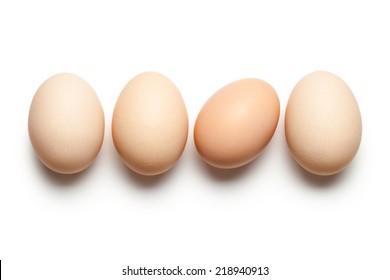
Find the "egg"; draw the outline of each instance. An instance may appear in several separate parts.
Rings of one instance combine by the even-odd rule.
[[[117,151],[124,163],[133,171],[143,175],[157,175],[166,171],[172,167],[180,157],[186,145],[188,134],[188,120],[187,111],[184,102],[180,93],[176,86],[166,77],[160,73],[152,72],[145,72],[136,76],[125,85],[116,103],[112,119],[112,135],[114,144]]]
[[[258,156],[266,146],[271,139],[275,131],[279,119],[280,107],[279,99],[273,87],[264,81],[253,78],[249,78],[236,81],[227,85],[216,92],[204,105],[198,115],[194,129],[194,140],[196,148],[203,159],[209,164],[215,167],[226,169],[235,168],[247,164]]]
[[[293,89],[288,101],[285,116],[285,134],[287,143],[292,156],[303,168],[312,173],[320,175],[330,175],[335,174],[341,171],[351,162],[358,150],[361,141],[362,131],[362,120],[358,104],[351,90],[345,82],[337,76],[331,73],[323,71],[318,71],[310,74],[301,79]]]
[[[52,76],[48,79],[39,87],[34,96],[30,108],[28,122],[28,130],[31,143],[38,157],[46,167],[58,173],[69,174],[80,172],[90,166],[98,154],[102,145],[104,133],[104,115],[102,107],[96,94],[90,85],[80,77],[69,73],[63,73]]]

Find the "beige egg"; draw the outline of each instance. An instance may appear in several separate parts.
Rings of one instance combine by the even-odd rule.
[[[248,163],[257,157],[266,146],[271,139],[275,131],[279,119],[280,107],[278,96],[273,88],[267,83],[258,79],[250,78],[236,81],[224,87],[215,93],[205,104],[199,113],[195,124],[194,133],[194,139],[197,150],[203,159],[208,163],[213,166],[226,169],[238,167]]]
[[[112,121],[112,135],[115,148],[125,164],[131,169],[139,174],[148,175],[155,175],[163,173],[172,167],[181,155],[185,147],[188,135],[188,118],[186,108],[180,92],[170,80],[161,74],[154,72],[146,72],[138,75],[128,82],[122,91],[117,101],[114,111]]]
[[[345,82],[334,74],[323,71],[317,71],[306,76],[297,83],[290,96],[286,110],[285,119],[285,128],[286,140],[291,153],[294,158],[303,168],[312,173],[320,175],[330,175],[338,173],[342,170],[351,162],[358,150],[361,141],[362,129],[362,123],[361,116],[357,102],[351,90]]]
[[[102,107],[98,98],[94,91],[89,84],[78,76],[68,73],[62,73],[51,77],[44,82],[38,89],[32,101],[29,113],[28,124],[29,135],[33,147],[38,157],[46,167],[58,173],[69,174],[79,172],[88,167],[94,160],[98,154],[102,145],[104,133],[104,115]]]

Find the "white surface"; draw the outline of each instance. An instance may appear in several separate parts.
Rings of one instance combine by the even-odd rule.
[[[389,76],[390,54],[389,30],[390,20],[387,1],[214,1],[80,1],[1,1],[0,6],[0,109],[1,118],[0,255],[3,279],[125,279],[120,270],[127,266],[202,268],[213,269],[217,266],[270,266],[270,276],[263,279],[390,279],[389,178]],[[319,178],[303,172],[288,155],[283,132],[283,116],[288,97],[295,83],[306,74],[317,69],[328,70],[342,77],[352,89],[359,103],[363,120],[363,140],[358,155],[346,171],[333,178]],[[184,154],[174,169],[159,178],[145,178],[130,173],[119,160],[113,146],[110,131],[111,116],[118,94],[129,79],[145,70],[161,71],[179,87],[187,106],[190,120],[190,133]],[[35,157],[28,138],[27,121],[30,102],[38,86],[51,75],[65,71],[75,73],[88,81],[96,91],[105,110],[106,132],[103,148],[94,165],[85,172],[73,177],[58,176],[45,169]],[[274,138],[261,156],[245,168],[228,172],[211,170],[199,158],[193,145],[192,130],[197,114],[204,102],[219,88],[230,82],[244,77],[258,77],[274,85],[281,102],[281,117]],[[213,279],[212,275],[204,277],[181,277],[192,279]],[[252,275],[230,279],[256,279]],[[138,279],[161,279],[156,277]]]

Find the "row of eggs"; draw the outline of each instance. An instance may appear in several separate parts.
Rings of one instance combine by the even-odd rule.
[[[322,70],[310,74],[301,79],[294,88],[289,98],[285,114],[285,130],[286,140],[291,154],[298,164],[311,173],[322,175],[330,175],[338,173],[348,165],[354,157],[360,145],[362,130],[362,122],[358,105],[352,92],[346,83],[334,74]],[[170,169],[180,157],[186,144],[188,135],[188,114],[182,97],[176,86],[164,75],[154,72],[145,72],[136,76],[126,84],[117,100],[112,118],[112,136],[115,147],[122,160],[131,170],[144,175],[158,175]],[[38,157],[46,167],[58,173],[69,174],[80,172],[90,166],[100,151],[104,136],[104,113],[98,97],[90,85],[78,76],[68,73],[62,73],[47,79],[38,89],[31,103],[28,121],[29,137]],[[279,99],[273,87],[264,81],[252,78],[235,81],[218,90],[204,105],[197,117],[194,129],[194,143],[201,157],[209,164],[218,168],[230,169],[245,165],[257,157],[271,140],[279,121],[280,109]]]

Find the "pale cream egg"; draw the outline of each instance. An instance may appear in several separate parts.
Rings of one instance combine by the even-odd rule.
[[[100,150],[103,142],[104,130],[104,115],[102,107],[96,94],[90,85],[81,78],[73,74],[67,73],[61,73],[53,76],[45,81],[38,89],[31,103],[28,120],[28,129],[31,142],[34,149],[38,157],[46,167],[58,173],[69,174],[79,172],[85,169],[94,161]]]
[[[285,116],[285,130],[286,140],[292,156],[303,168],[312,173],[320,175],[330,175],[338,173],[342,170],[351,162],[358,150],[361,141],[362,131],[362,120],[358,104],[351,90],[345,82],[337,76],[331,73],[323,71],[318,71],[310,74],[301,79],[294,88],[289,98]]]
[[[157,175],[163,173],[172,167],[180,157],[185,147],[188,135],[188,120],[187,111],[184,102],[180,93],[176,86],[165,76],[156,72],[145,72],[136,76],[126,84],[118,99],[113,113],[112,122],[112,135],[114,144],[117,151],[124,163],[133,171],[143,175]]]

